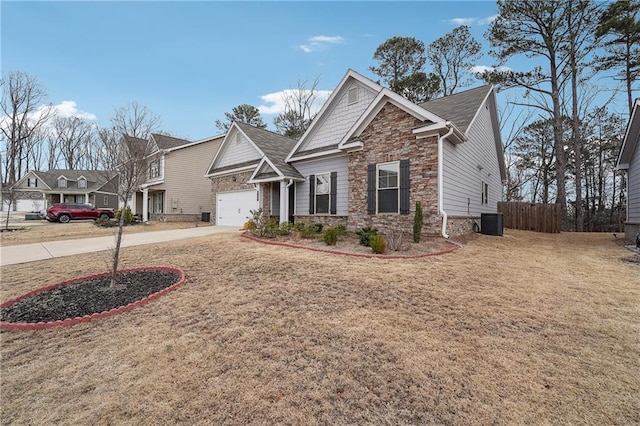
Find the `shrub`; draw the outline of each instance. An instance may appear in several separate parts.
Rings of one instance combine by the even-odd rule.
[[[317,233],[321,233],[323,230],[323,224],[316,224],[312,225],[314,228],[314,232]]]
[[[420,242],[423,224],[423,213],[422,206],[420,201],[416,201],[416,209],[414,218],[413,229],[413,240],[415,244]]]
[[[371,245],[369,244],[371,236],[378,235],[378,229],[376,228],[368,227],[364,227],[355,233],[359,236],[359,241],[361,245],[368,247]]]
[[[390,251],[396,251],[400,250],[402,246],[403,232],[402,230],[397,230],[391,229],[387,234],[387,244]]]
[[[254,229],[255,229],[255,223],[250,220],[248,221],[247,221],[243,224],[243,228],[241,229],[251,231]]]
[[[334,227],[338,233],[338,236],[345,236],[347,233],[347,229],[345,225],[343,224],[339,224],[335,226]]]
[[[338,228],[334,227],[330,227],[326,229],[325,229],[323,233],[323,240],[327,245],[332,246],[336,245],[339,234]]]
[[[273,237],[279,232],[280,226],[278,219],[273,218],[269,218],[266,222],[264,229],[263,236],[266,237],[271,238]]]
[[[279,225],[277,231],[278,235],[289,235],[292,231],[294,229],[294,225],[290,222],[284,222],[280,224]]]
[[[124,224],[127,225],[131,224],[135,220],[135,216],[132,212],[130,208],[131,207],[126,207],[126,209],[124,209]],[[115,213],[115,217],[119,222],[121,215],[123,215],[123,208],[119,208]]]
[[[385,252],[386,250],[386,241],[384,237],[376,234],[377,235],[371,235],[369,241],[369,243],[373,253],[377,254],[381,254]]]
[[[264,237],[268,220],[267,216],[264,213],[262,208],[257,209],[249,211],[251,216],[248,222],[250,223],[249,227],[249,231],[254,235],[260,237]]]

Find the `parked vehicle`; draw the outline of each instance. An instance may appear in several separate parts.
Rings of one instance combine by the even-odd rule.
[[[46,219],[50,221],[57,221],[63,223],[67,223],[71,220],[80,219],[96,219],[106,220],[114,217],[114,212],[109,209],[97,209],[88,204],[66,203],[59,203],[53,205],[47,209],[46,215]]]

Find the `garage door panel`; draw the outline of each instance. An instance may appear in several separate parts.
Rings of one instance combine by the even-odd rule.
[[[15,205],[15,210],[21,212],[38,212],[44,209],[44,200],[24,199],[17,199]]]
[[[250,210],[254,210],[258,208],[258,193],[254,190],[248,191],[241,191],[221,193],[217,193],[217,224],[227,226],[241,226],[247,221],[250,216]]]

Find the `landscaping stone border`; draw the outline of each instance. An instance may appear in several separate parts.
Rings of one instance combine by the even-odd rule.
[[[27,323],[0,322],[0,330],[10,331],[23,330],[40,330],[63,326],[68,326],[86,322],[126,312],[131,310],[136,307],[143,305],[164,295],[174,290],[184,284],[187,278],[185,272],[181,269],[173,267],[161,266],[156,267],[141,267],[117,271],[120,273],[146,271],[166,271],[173,272],[179,275],[179,280],[170,286],[159,291],[127,305],[105,311],[84,316],[49,322]],[[82,277],[75,278],[33,290],[20,296],[11,299],[1,304],[0,308],[5,308],[19,301],[43,292],[60,287],[110,275],[110,272],[106,272]]]
[[[450,253],[464,246],[460,244],[449,240],[445,241],[453,246],[449,249],[437,252],[414,255],[384,255],[355,253],[326,249],[319,249],[319,248],[267,240],[255,237],[244,232],[241,237],[264,244],[291,248],[295,248],[318,252],[325,253],[347,256],[366,258],[387,259],[412,259],[437,256]]]

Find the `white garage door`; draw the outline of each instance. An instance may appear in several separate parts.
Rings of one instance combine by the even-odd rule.
[[[248,191],[241,191],[221,193],[217,193],[217,204],[216,208],[217,212],[217,225],[234,226],[241,226],[247,221],[250,216],[250,210],[254,210],[258,209],[258,193],[253,189]]]
[[[44,209],[44,200],[24,199],[17,199],[16,202],[16,211],[23,212],[38,212]]]

